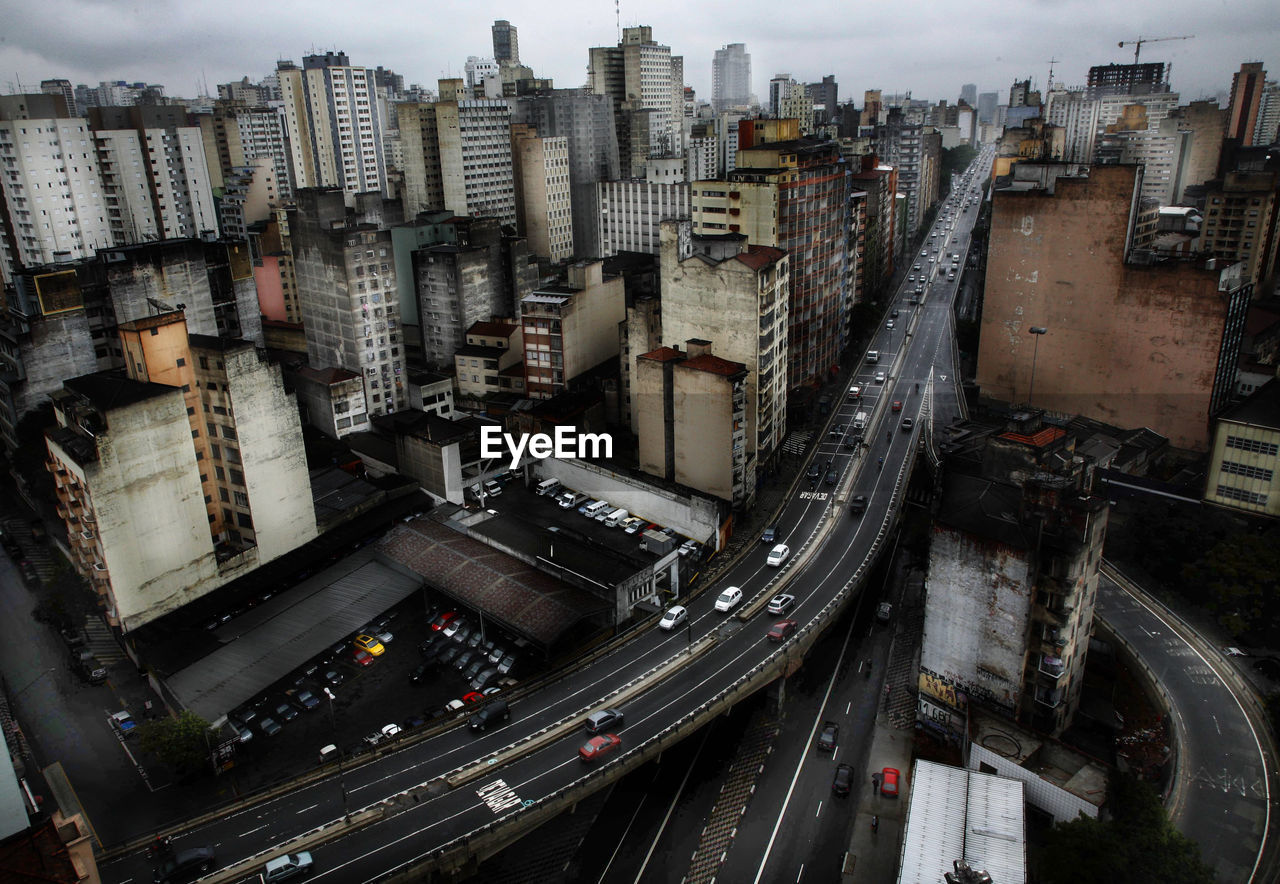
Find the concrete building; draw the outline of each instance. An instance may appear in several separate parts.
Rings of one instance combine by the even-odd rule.
[[[236,169],[253,165],[258,158],[269,158],[273,166],[278,198],[281,204],[290,202],[293,197],[291,146],[288,141],[283,106],[244,105],[234,101],[219,100],[211,113],[196,115],[201,130],[211,183],[214,188],[223,187],[223,180]]]
[[[588,85],[591,92],[609,96],[615,101],[619,120],[618,145],[632,142],[623,117],[639,114],[647,117],[648,150],[646,156],[669,156],[682,154],[683,82],[683,59],[672,55],[670,47],[654,42],[650,25],[623,28],[621,43],[616,46],[591,48],[589,52]]]
[[[968,703],[986,706],[1055,737],[1068,727],[1079,702],[1097,592],[1098,572],[1108,515],[1107,501],[1092,494],[1092,472],[1085,473],[1084,459],[1074,456],[1074,439],[1063,428],[1042,423],[1038,411],[1014,414],[1004,428],[985,436],[981,444],[949,453],[941,503],[934,518],[928,570],[921,676],[965,695]]]
[[[573,225],[567,136],[539,137],[538,132],[523,124],[511,125],[513,168],[517,211],[520,233],[527,238],[530,250],[535,255],[556,263],[573,257]]]
[[[670,219],[686,219],[690,217],[690,185],[681,177],[677,180],[662,180],[655,163],[645,167],[645,178],[603,181],[598,184],[599,224],[599,239],[602,255],[609,256],[625,251],[658,254],[660,250],[659,226],[662,221]]]
[[[726,180],[694,182],[691,193],[693,233],[701,235],[744,233],[750,244],[776,247],[791,254],[787,384],[791,389],[826,374],[836,365],[847,338],[845,319],[854,292],[853,265],[849,255],[852,232],[848,203],[851,188],[850,171],[834,143],[804,139],[761,143],[739,151],[737,167]]]
[[[907,237],[913,236],[938,198],[941,174],[941,138],[931,126],[909,122],[900,108],[890,107],[885,123],[876,130],[876,146],[878,155],[897,170],[899,193],[906,194],[908,218]]]
[[[465,344],[455,351],[454,366],[459,398],[468,403],[479,403],[493,394],[508,394],[522,396],[524,391],[523,362],[524,350],[521,326],[514,322],[494,321],[481,321],[473,324],[466,332]]]
[[[1227,112],[1226,138],[1238,139],[1242,147],[1254,146],[1257,132],[1261,98],[1266,82],[1266,73],[1261,62],[1247,62],[1242,64],[1240,70],[1234,75]]]
[[[238,240],[248,240],[250,227],[263,225],[274,218],[275,211],[281,204],[275,166],[271,157],[262,157],[252,161],[249,166],[235,168],[224,178],[224,190],[219,206],[220,227],[225,237]]]
[[[289,61],[278,62],[276,72],[283,100],[285,125],[293,168],[293,183],[296,188],[337,187],[349,194],[377,191],[385,193],[387,185],[381,118],[377,111],[377,86],[374,70],[350,64],[348,56],[340,51],[304,56],[301,69]]]
[[[75,97],[75,91],[68,79],[47,79],[40,82],[40,94],[61,96],[65,103],[67,117],[74,118],[82,116],[78,109]]]
[[[720,112],[732,107],[745,107],[751,105],[751,57],[742,43],[731,43],[714,52],[712,68],[712,105],[716,111]]]
[[[188,335],[180,312],[123,325],[120,333],[130,377],[106,373],[70,379],[53,398],[58,428],[46,434],[49,460],[76,567],[98,594],[109,621],[127,633],[317,536],[317,530],[296,404],[284,391],[279,369],[248,342]]]
[[[308,345],[308,362],[314,369],[343,368],[363,374],[369,414],[386,414],[406,407],[402,379],[405,363],[401,336],[399,296],[389,228],[402,222],[400,201],[384,200],[376,193],[356,194],[354,208],[347,209],[342,189],[300,189],[297,208],[288,213],[300,307]]]
[[[1100,98],[1113,95],[1132,95],[1169,92],[1169,67],[1164,63],[1128,64],[1113,64],[1094,66],[1089,69],[1086,89],[1090,98]]]
[[[499,63],[504,63],[520,64],[518,41],[518,29],[506,20],[496,20],[491,28],[494,59]]]
[[[1097,123],[1099,136],[1106,132],[1107,128],[1122,120],[1126,115],[1133,113],[1129,109],[1136,105],[1143,107],[1148,128],[1158,128],[1163,120],[1177,112],[1179,97],[1178,93],[1165,92],[1142,95],[1109,95],[1098,99],[1098,114]]]
[[[883,287],[891,278],[896,265],[896,215],[894,208],[897,185],[897,169],[882,163],[873,154],[859,157],[851,182],[852,189],[865,195],[860,200],[863,206],[862,216],[865,220],[862,239],[865,246],[859,253],[862,260],[862,271],[859,275],[862,293],[869,297],[878,296]]]
[[[399,123],[404,154],[405,210],[410,218],[424,211],[448,210],[461,215],[496,217],[506,224],[517,224],[510,109],[504,101],[467,98],[460,80],[439,80],[440,100],[433,103],[406,103],[399,106]]]
[[[1092,162],[1098,130],[1099,101],[1090,97],[1083,87],[1069,88],[1059,83],[1048,91],[1045,110],[1045,122],[1063,131],[1064,144],[1061,159],[1067,162],[1082,163]]]
[[[433,414],[423,414],[403,423],[396,434],[396,453],[400,471],[418,482],[421,488],[437,500],[462,505],[465,501],[466,489],[482,466],[480,454],[480,428],[485,424],[470,416],[455,420],[447,420]]]
[[[786,430],[790,260],[786,253],[774,247],[749,245],[744,235],[692,236],[689,222],[664,222],[662,226],[661,273],[661,340],[677,343],[694,339],[715,340],[719,356],[746,368],[745,441],[747,454],[763,468],[780,449]],[[630,410],[634,416],[639,403],[633,402]]]
[[[1233,385],[1241,333],[1251,287],[1231,268],[1170,260],[1134,261],[1130,241],[1141,192],[1141,170],[1133,166],[1095,166],[1088,170],[1065,164],[1022,162],[1013,167],[1013,179],[994,191],[977,374],[983,396],[1005,402],[1026,403],[1055,412],[1150,427],[1184,449],[1206,450],[1208,418],[1226,404]],[[1089,263],[1078,260],[1083,249],[1092,254]]]
[[[292,248],[288,232],[288,212],[284,207],[272,209],[269,217],[264,222],[247,225],[246,236],[253,262],[253,273],[260,309],[264,318],[280,322],[300,324],[301,315],[298,303],[296,276],[294,272]]]
[[[977,87],[976,84],[965,84],[961,86],[960,96],[960,100],[972,107],[977,107],[978,99]]]
[[[491,58],[482,58],[475,56],[468,56],[464,68],[465,81],[468,88],[483,93],[485,79],[497,77],[500,69],[498,62]]]
[[[429,413],[448,419],[454,419],[456,415],[454,396],[454,377],[440,372],[412,369],[407,372],[406,386],[410,410]]]
[[[998,102],[998,93],[994,92],[979,93],[977,107],[979,124],[993,125],[996,121]]]
[[[1201,249],[1227,262],[1242,262],[1246,280],[1254,285],[1254,291],[1270,291],[1277,273],[1277,244],[1280,238],[1280,173],[1273,171],[1230,171],[1224,179],[1209,182],[1206,186],[1203,224],[1201,232]]]
[[[1257,126],[1254,136],[1254,145],[1264,146],[1274,144],[1280,140],[1280,83],[1273,81],[1268,81],[1263,88],[1259,104]]]
[[[599,257],[605,254],[599,239],[599,227],[594,221],[599,211],[596,186],[598,182],[620,178],[619,149],[612,97],[575,89],[549,89],[511,99],[512,122],[530,125],[543,137],[563,137],[567,138],[572,217],[575,221],[573,254],[580,258]]]
[[[1141,198],[1165,207],[1179,202],[1187,182],[1185,174],[1186,163],[1194,133],[1181,128],[1179,119],[1171,117],[1165,119],[1155,128],[1145,126],[1145,114],[1140,106],[1131,106],[1137,113],[1122,118],[1099,137],[1095,149],[1095,161],[1099,163],[1121,163],[1143,166]]]
[[[319,430],[328,436],[337,439],[355,432],[368,431],[368,415],[364,384],[361,374],[342,368],[313,369],[304,363],[292,368],[285,367],[285,383],[292,389],[297,400],[302,422]]]
[[[736,509],[748,508],[754,496],[755,459],[746,452],[746,366],[712,355],[709,341],[690,339],[687,352],[668,346],[639,356],[636,364],[635,395],[638,401],[636,422],[641,470],[728,501]]]
[[[116,243],[99,174],[98,159],[86,119],[69,117],[61,95],[0,95],[0,164],[6,172],[0,181],[6,218],[0,227],[7,228],[8,235],[0,235],[0,282],[8,283],[17,269],[48,264],[61,260],[91,257],[96,250]],[[37,199],[50,201],[38,205]]]
[[[90,108],[89,115],[109,217],[120,217],[124,227],[114,229],[121,244],[157,239],[207,236],[218,232],[218,221],[200,127],[191,124],[185,109],[179,106],[149,106]],[[137,222],[146,217],[151,223],[141,227]]]
[[[618,325],[625,317],[624,283],[620,277],[604,277],[602,262],[578,262],[568,267],[566,282],[542,286],[522,300],[520,313],[523,334],[525,389],[528,398],[546,399],[571,388],[576,377],[618,356]]]
[[[1193,188],[1203,184],[1217,177],[1225,128],[1226,111],[1218,106],[1216,100],[1192,101],[1178,108],[1176,116],[1179,127],[1191,133],[1190,149],[1186,157],[1184,179],[1186,187]]]
[[[1217,418],[1213,431],[1204,496],[1206,502],[1256,515],[1280,517],[1280,380],[1273,378],[1241,402],[1230,407]]]

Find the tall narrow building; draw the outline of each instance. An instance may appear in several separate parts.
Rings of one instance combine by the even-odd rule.
[[[619,148],[631,141],[629,134],[640,118],[647,120],[648,156],[677,156],[682,149],[683,90],[682,57],[671,55],[671,48],[653,41],[651,26],[624,28],[622,42],[616,46],[590,48],[588,80],[592,92],[607,95],[614,99],[619,117]],[[624,168],[623,175],[627,177],[634,173]]]
[[[751,57],[742,43],[731,43],[716,51],[713,58],[712,83],[712,102],[714,109],[718,112],[734,107],[744,107],[751,103]]]
[[[1252,146],[1255,142],[1261,99],[1266,82],[1266,73],[1261,62],[1242,63],[1240,70],[1234,75],[1229,105],[1226,137],[1240,140],[1241,146]]]
[[[505,20],[496,20],[491,28],[494,60],[499,64],[508,63],[517,65],[520,63],[517,28]]]

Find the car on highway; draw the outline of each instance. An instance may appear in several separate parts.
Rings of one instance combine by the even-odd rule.
[[[892,604],[887,602],[880,602],[877,607],[876,616],[876,620],[882,624],[889,624],[892,614]]]
[[[721,612],[729,612],[738,605],[742,601],[743,595],[741,589],[735,586],[730,586],[723,591],[718,597],[714,606],[716,611]]]
[[[827,485],[832,486],[837,484],[839,480],[839,470],[832,468],[827,471],[824,481]]]
[[[767,637],[770,641],[779,643],[784,641],[795,632],[798,626],[797,621],[790,619],[785,619],[775,623],[768,631]]]
[[[215,861],[214,848],[206,846],[202,846],[177,851],[161,860],[154,872],[153,877],[154,884],[176,884],[190,880],[203,875],[212,869]]]
[[[862,390],[860,386],[856,384],[850,386],[848,393],[849,400],[859,400],[862,395]]]
[[[812,481],[816,481],[821,475],[821,467],[815,462],[810,464],[806,472],[806,478]]]
[[[850,514],[859,516],[866,512],[868,504],[868,498],[864,495],[856,495],[850,500],[849,507]]]
[[[784,544],[777,544],[772,549],[768,555],[766,561],[767,565],[776,567],[782,565],[789,556],[790,552],[789,547]]]
[[[886,329],[893,329],[895,326],[894,320],[891,319],[886,321]]]
[[[882,795],[895,798],[899,796],[899,778],[900,774],[898,769],[887,767],[882,769],[881,778],[881,783],[880,790]]]
[[[674,606],[665,613],[659,623],[659,628],[665,631],[670,631],[686,621],[687,617],[687,610],[682,606]]]
[[[891,407],[892,412],[902,412],[903,404],[901,400],[893,400]]]
[[[850,794],[853,775],[853,769],[850,765],[842,763],[837,766],[832,783],[832,793],[838,796],[844,797]]]
[[[290,880],[299,877],[305,877],[311,875],[314,870],[312,855],[306,851],[302,851],[296,854],[288,854],[271,860],[266,863],[263,873],[263,881],[267,884]]]
[[[614,708],[605,708],[592,713],[586,718],[584,724],[588,733],[595,734],[620,729],[624,724],[624,715],[622,711]]]
[[[824,751],[834,751],[838,742],[839,728],[838,724],[832,721],[825,721],[819,734],[817,742],[817,748]]]
[[[914,423],[912,417],[903,417],[901,425],[901,429],[904,431],[909,431],[913,429]]]
[[[770,601],[767,608],[767,612],[771,614],[782,614],[787,612],[795,603],[795,596],[790,594],[779,594]]]
[[[352,651],[352,658],[353,662],[360,666],[370,666],[374,661],[374,657],[365,650],[355,647]]]
[[[771,525],[764,528],[760,537],[760,542],[768,544],[776,543],[778,533],[778,529],[776,525]]]
[[[883,385],[886,381],[886,376],[885,372],[881,371],[875,373],[874,378],[875,383]]]
[[[595,736],[588,740],[579,750],[580,759],[587,762],[595,762],[617,751],[621,744],[621,739],[617,734],[608,733]]]

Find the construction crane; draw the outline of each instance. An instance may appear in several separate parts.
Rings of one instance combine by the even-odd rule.
[[[1117,46],[1122,48],[1128,45],[1135,45],[1134,64],[1138,63],[1141,47],[1145,43],[1193,39],[1195,35],[1189,35],[1187,36],[1177,36],[1157,38],[1148,38],[1140,37],[1135,40],[1127,41],[1120,41]]]

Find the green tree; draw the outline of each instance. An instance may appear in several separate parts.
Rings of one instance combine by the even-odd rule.
[[[1280,593],[1276,584],[1280,577],[1280,550],[1272,537],[1248,533],[1239,533],[1221,540],[1209,549],[1199,561],[1186,567],[1186,583],[1191,590],[1199,589],[1203,593],[1209,610],[1213,612],[1221,625],[1237,637],[1251,631],[1261,635],[1273,635],[1280,624]]]
[[[966,144],[960,144],[953,148],[941,150],[941,172],[943,180],[949,182],[951,175],[963,172],[977,155],[978,151],[974,148]]]
[[[193,773],[210,764],[211,747],[217,746],[217,735],[205,720],[188,709],[175,718],[165,717],[142,724],[139,728],[139,740],[142,749],[153,754],[182,773]]]
[[[1048,884],[1086,884],[1121,881],[1136,884],[1213,884],[1214,874],[1200,859],[1199,846],[1172,827],[1154,788],[1130,775],[1121,773],[1113,776],[1108,785],[1107,809],[1111,817],[1105,820],[1080,817],[1070,823],[1058,823],[1048,835],[1038,863],[1040,879]]]

